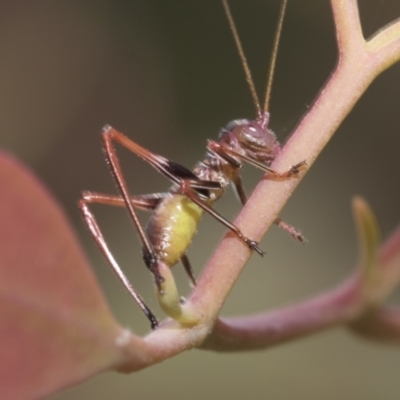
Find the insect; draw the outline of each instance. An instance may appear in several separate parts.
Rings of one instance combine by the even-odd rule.
[[[300,169],[307,164],[303,160],[284,172],[273,171],[269,166],[281,149],[274,133],[268,129],[269,117],[268,111],[272,80],[285,9],[287,0],[283,0],[270,65],[264,107],[261,108],[252,78],[228,4],[227,0],[222,1],[241,60],[257,112],[256,120],[239,119],[228,123],[220,132],[217,140],[208,140],[206,156],[191,170],[175,162],[147,150],[110,126],[104,128],[102,138],[106,159],[119,191],[119,195],[101,194],[87,191],[83,192],[79,205],[84,220],[100,249],[113,270],[149,320],[153,329],[157,327],[158,321],[153,313],[130,283],[114,258],[89,207],[93,203],[126,207],[132,221],[136,228],[143,246],[142,254],[145,264],[154,276],[159,302],[166,314],[182,323],[195,324],[199,316],[186,310],[179,298],[175,286],[166,288],[164,284],[165,274],[161,272],[162,266],[171,267],[181,261],[191,282],[195,286],[195,279],[186,252],[191,242],[203,213],[207,212],[230,230],[251,249],[262,255],[264,254],[257,242],[249,238],[237,227],[212,208],[213,204],[223,195],[227,186],[231,183],[243,206],[247,200],[240,176],[243,163],[247,163],[266,172],[270,178],[280,180],[288,179],[298,174]],[[126,148],[147,162],[172,182],[172,186],[168,192],[136,196],[131,195],[126,183],[114,145],[116,143]],[[298,230],[278,218],[274,222],[287,231],[295,238],[301,241],[305,240]],[[153,212],[145,229],[139,220],[137,213],[138,209]]]

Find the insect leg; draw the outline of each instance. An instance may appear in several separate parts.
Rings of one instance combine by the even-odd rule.
[[[186,254],[185,254],[181,257],[181,261],[184,267],[185,271],[189,278],[193,286],[196,286],[196,282],[193,271],[191,265],[191,264]]]
[[[161,200],[168,196],[168,193],[156,193],[152,194],[135,196],[131,196],[130,200],[136,208],[146,211],[153,211],[157,207]],[[124,207],[126,206],[125,201],[121,196],[115,195],[111,195],[88,191],[84,191],[82,194],[82,198],[86,200],[89,203],[96,203],[115,206]]]
[[[156,193],[154,194],[145,195],[137,196],[132,196],[131,200],[135,206],[135,207],[147,211],[153,211],[157,207],[161,200],[170,195],[169,193]],[[110,205],[125,207],[125,202],[123,198],[119,196],[114,196],[91,192],[85,191],[82,195],[83,198],[88,200],[88,202],[93,202]],[[189,260],[186,254],[180,259],[183,265],[186,273],[189,279],[194,287],[196,284],[194,274]]]
[[[131,200],[134,204],[135,208],[138,208],[146,211],[153,211],[157,207],[161,200],[171,194],[168,193],[155,193],[153,194],[137,196],[132,196]],[[82,195],[83,199],[87,200],[87,202],[94,203],[99,203],[103,204],[116,206],[125,207],[125,202],[123,198],[119,196],[109,195],[104,194],[85,191]],[[186,254],[180,259],[183,265],[186,273],[189,278],[194,287],[196,284],[194,274],[189,260]]]
[[[159,272],[158,267],[158,260],[141,223],[139,219],[133,203],[125,180],[121,168],[119,160],[112,142],[115,141],[131,150],[147,161],[150,157],[151,153],[141,147],[120,133],[107,125],[104,129],[102,138],[107,160],[109,164],[113,177],[124,201],[129,214],[136,228],[143,246],[143,259],[147,267],[153,273],[158,290],[161,290],[161,283],[163,282],[163,278]]]
[[[79,202],[79,208],[83,216],[85,222],[95,241],[102,253],[114,272],[132,297],[149,320],[151,324],[151,328],[154,329],[158,326],[158,321],[151,309],[146,305],[141,296],[137,293],[120,267],[109,249],[107,244],[95,218],[89,207],[89,203],[98,203],[112,205],[123,205],[122,198],[115,196],[111,196],[100,194],[85,192],[82,198]],[[149,208],[153,205],[149,204]]]
[[[274,220],[274,224],[275,224],[282,229],[289,233],[294,239],[298,240],[303,243],[309,242],[308,241],[302,234],[298,229],[282,220],[278,217]]]
[[[237,157],[253,166],[262,170],[271,175],[275,179],[281,180],[290,178],[297,175],[300,171],[301,168],[307,165],[306,161],[302,161],[292,166],[289,170],[282,172],[278,172],[274,170],[264,163],[248,155],[244,155],[237,152],[231,148],[221,143],[213,141],[209,141],[207,147],[221,156],[225,158],[222,154],[231,155]]]
[[[231,184],[236,195],[240,201],[243,207],[246,204],[247,200],[247,196],[242,183],[241,177],[238,174],[237,176],[233,178]]]
[[[119,186],[122,184],[126,189],[126,184],[123,177],[115,151],[112,145],[112,141],[118,142],[121,145],[134,153],[150,164],[154,168],[174,183],[179,184],[182,179],[200,180],[192,171],[177,163],[162,156],[153,153],[139,145],[121,133],[111,127],[107,126],[103,128],[103,139],[105,148],[112,172]],[[220,188],[220,184],[216,182],[210,182],[210,187],[215,188]],[[128,193],[127,193],[121,197],[128,199]]]
[[[159,271],[159,267],[157,258],[138,219],[134,208],[130,202],[127,186],[122,173],[112,142],[115,141],[137,155],[174,183],[179,184],[182,179],[187,179],[195,187],[200,182],[200,188],[213,189],[221,189],[220,183],[209,181],[202,181],[191,171],[181,165],[149,151],[131,140],[121,133],[110,127],[106,126],[103,133],[103,139],[107,157],[114,177],[120,190],[124,202],[127,207],[133,221],[136,226],[143,244],[144,251],[143,257],[146,264],[150,271],[154,274],[159,291],[161,291],[161,284],[163,279]],[[194,277],[188,259],[184,255],[182,262],[190,280],[194,283]]]
[[[223,217],[218,212],[201,200],[196,192],[193,191],[191,186],[192,182],[189,180],[184,180],[184,179],[180,181],[180,188],[183,194],[184,194],[192,201],[215,218],[234,233],[237,237],[247,244],[250,248],[255,251],[262,256],[265,254],[258,246],[257,242],[248,238],[242,233],[240,229]],[[198,188],[201,183],[201,181],[195,183]],[[205,182],[206,185],[209,182]]]
[[[294,239],[298,240],[303,243],[308,241],[301,233],[298,229],[287,223],[278,217],[274,220],[274,224],[275,224],[282,229],[288,232]],[[232,179],[232,183],[233,187],[239,198],[243,206],[244,206],[247,201],[247,197],[245,192],[243,186],[241,179],[239,175],[238,175]]]

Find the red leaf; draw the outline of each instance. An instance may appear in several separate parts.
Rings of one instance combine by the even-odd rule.
[[[12,157],[0,152],[0,391],[2,399],[22,400],[39,398],[61,388],[84,379],[119,362],[121,357],[115,340],[122,330],[113,319],[95,279],[63,213],[49,194],[30,172]]]

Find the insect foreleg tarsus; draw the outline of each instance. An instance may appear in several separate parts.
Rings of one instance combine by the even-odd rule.
[[[274,224],[275,224],[282,229],[288,232],[294,239],[298,240],[303,243],[307,243],[307,240],[298,229],[294,227],[288,223],[284,221],[279,217],[274,219]],[[242,205],[243,206],[247,203],[247,196],[244,189],[240,176],[236,176],[231,182],[234,190]],[[304,165],[304,162],[297,164],[297,169],[303,165]]]

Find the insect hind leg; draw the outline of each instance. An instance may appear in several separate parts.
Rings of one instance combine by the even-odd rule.
[[[181,261],[184,267],[186,273],[193,287],[196,286],[196,280],[194,276],[193,270],[190,262],[186,254],[185,254],[181,257]]]
[[[106,156],[112,175],[116,183],[130,217],[138,233],[143,246],[143,258],[147,267],[153,274],[155,278],[155,283],[160,291],[163,278],[159,272],[158,264],[158,260],[153,248],[141,223],[135,209],[135,203],[130,196],[129,192],[113,142],[116,142],[130,150],[154,166],[152,162],[156,156],[147,150],[143,148],[110,126],[106,126],[103,130],[103,143]]]
[[[96,198],[91,198],[86,191],[86,195],[79,201],[78,205],[84,220],[97,245],[114,272],[150,322],[152,330],[158,327],[158,321],[154,314],[134,288],[118,264],[108,246],[93,214],[89,208],[89,202],[102,202],[100,201],[96,201]],[[110,196],[111,200],[115,199],[115,196]],[[106,201],[105,204],[109,204]]]

